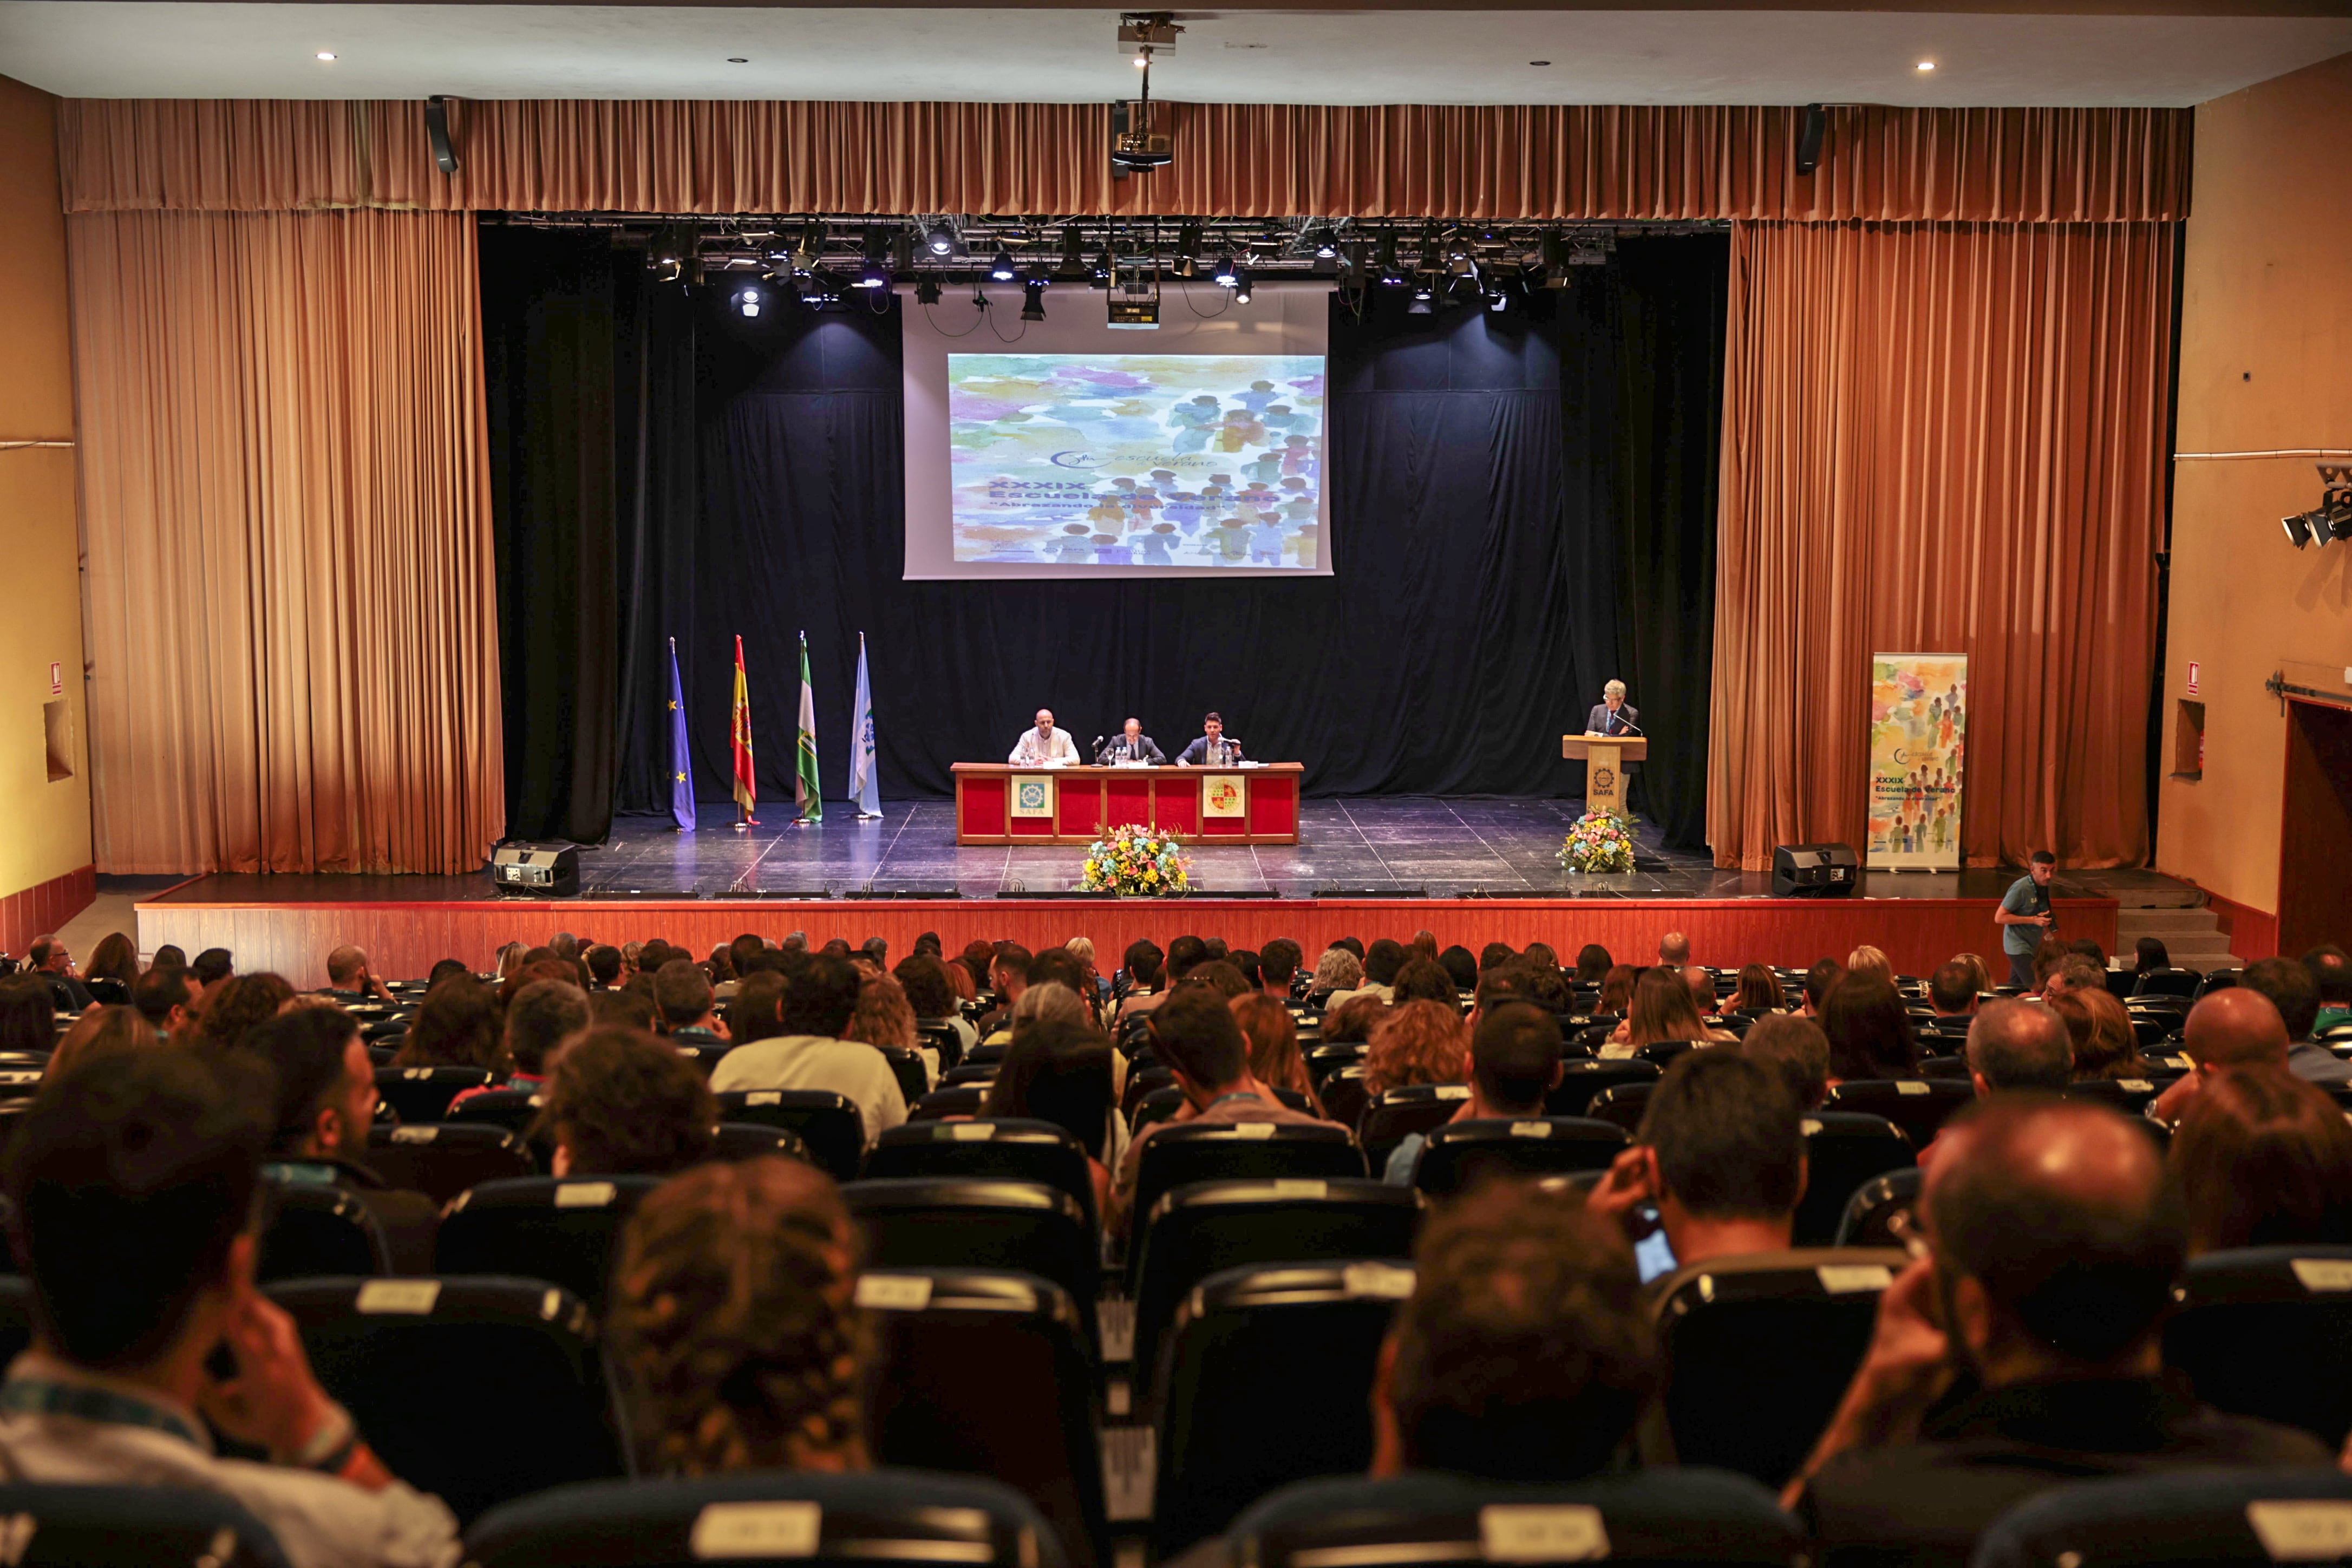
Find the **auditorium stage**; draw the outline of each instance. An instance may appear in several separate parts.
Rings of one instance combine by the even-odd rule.
[[[1577,800],[1379,798],[1307,800],[1298,846],[1194,849],[1195,894],[1182,902],[1070,899],[1083,849],[956,846],[949,802],[887,803],[881,821],[861,823],[835,802],[823,826],[791,828],[786,806],[739,835],[719,806],[695,834],[676,833],[666,817],[619,817],[608,844],[581,851],[583,894],[566,900],[501,900],[486,877],[212,875],[147,892],[136,905],[140,948],[228,946],[242,970],[276,968],[300,985],[321,984],[326,950],[347,941],[366,947],[386,977],[417,976],[445,955],[484,968],[505,940],[542,941],[558,931],[618,942],[657,935],[703,952],[747,929],[772,939],[800,930],[815,942],[882,935],[899,954],[926,929],[957,947],[977,937],[1042,944],[1087,934],[1109,958],[1129,941],[1199,931],[1248,946],[1283,934],[1314,949],[1339,935],[1408,937],[1425,926],[1444,943],[1548,942],[1568,958],[1587,941],[1642,963],[1665,930],[1686,931],[1700,962],[1801,964],[1870,941],[1908,973],[1922,973],[1958,950],[1998,954],[1991,909],[2016,872],[1867,873],[1855,900],[1771,900],[1766,875],[1716,869],[1702,855],[1665,850],[1645,826],[1636,871],[1614,876],[1570,875],[1552,858],[1581,805]],[[2198,889],[2147,871],[2061,872],[2055,889],[2063,930],[2114,945],[2117,904],[2194,906]]]

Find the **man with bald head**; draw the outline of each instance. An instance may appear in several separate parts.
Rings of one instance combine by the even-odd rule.
[[[1690,964],[1691,948],[1689,939],[1685,933],[1677,931],[1665,933],[1660,940],[1658,951],[1658,961],[1662,965],[1680,969]]]
[[[1967,1036],[1966,1058],[1977,1098],[1981,1101],[2000,1092],[2021,1090],[2062,1091],[2072,1079],[2072,1040],[2061,1017],[2042,1003],[2003,997],[1982,1006],[1972,1020]],[[1948,1140],[1940,1135],[1918,1152],[1917,1163],[1925,1171],[1944,1154]]]
[[[1882,1296],[1874,1342],[1813,1456],[1783,1497],[1816,1536],[1819,1562],[1965,1565],[1979,1531],[2015,1502],[2074,1480],[2200,1467],[2321,1465],[2332,1457],[2307,1434],[2200,1407],[2161,1379],[2160,1321],[2186,1253],[2186,1225],[2153,1142],[2126,1119],[2098,1104],[2021,1091],[1999,1095],[1963,1110],[1938,1141],[1949,1145],[1925,1178],[1919,1213],[1926,1250]]]
[[[2168,1126],[2177,1125],[2189,1100],[2211,1074],[2240,1066],[2286,1066],[2290,1035],[2277,1007],[2263,993],[2242,984],[2213,993],[2198,1001],[2189,1012],[2184,1030],[2183,1048],[2195,1068],[2173,1083],[2147,1109],[2147,1116]]]

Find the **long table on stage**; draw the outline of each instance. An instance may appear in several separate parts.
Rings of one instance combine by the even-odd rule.
[[[1007,764],[960,763],[952,765],[956,795],[956,841],[961,844],[1092,842],[1104,828],[1136,824],[1172,832],[1196,841],[1237,844],[1297,844],[1302,763],[1282,762],[1236,768],[1076,766],[1032,769]]]

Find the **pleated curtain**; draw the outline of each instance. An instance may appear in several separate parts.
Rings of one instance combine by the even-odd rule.
[[[463,871],[477,868],[503,825],[499,697],[473,221],[460,215],[118,212],[77,215],[68,221],[88,598],[95,853],[100,871]]]

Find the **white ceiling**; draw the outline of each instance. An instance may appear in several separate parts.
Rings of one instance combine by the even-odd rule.
[[[731,98],[1097,101],[1133,95],[1135,72],[1115,43],[1116,10],[517,5],[126,3],[122,0],[0,0],[0,72],[63,96],[238,98]],[[1153,68],[1154,95],[1192,101],[1355,103],[1572,102],[2122,106],[2193,104],[2352,49],[2352,18],[1764,11],[1318,11],[1187,12],[1181,47]]]

